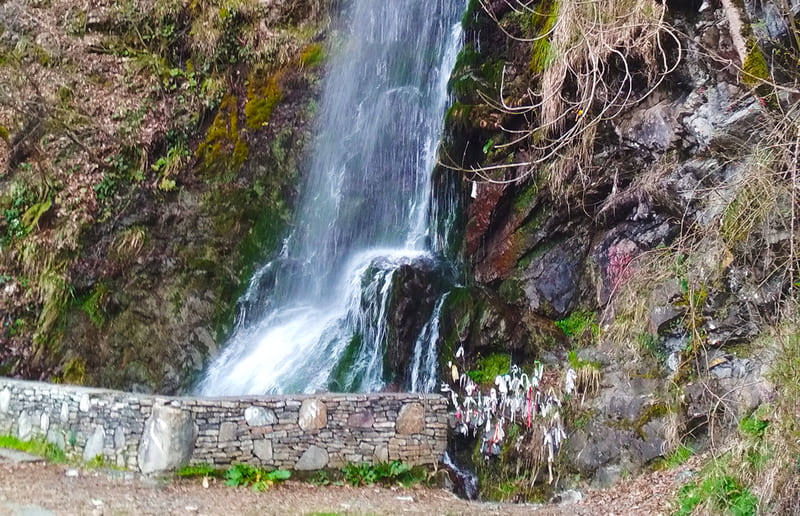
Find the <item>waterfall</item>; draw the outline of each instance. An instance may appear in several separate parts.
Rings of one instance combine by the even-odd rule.
[[[345,40],[339,53],[331,59],[326,76],[313,154],[290,234],[279,257],[256,272],[240,301],[231,337],[206,372],[198,388],[202,394],[215,395],[309,392],[327,388],[354,391],[375,391],[384,387],[383,355],[387,332],[387,312],[398,267],[433,260],[433,248],[443,239],[432,234],[431,179],[448,100],[447,83],[463,39],[459,19],[464,7],[463,2],[451,0],[354,0],[343,14]],[[425,384],[430,383],[430,357],[419,355]],[[436,339],[429,322],[419,339]],[[421,350],[432,345],[418,341]]]
[[[449,293],[445,293],[438,299],[430,319],[424,326],[415,343],[410,374],[410,383],[408,387],[411,392],[432,392],[436,389],[438,356],[436,345],[439,337],[439,320],[442,307]]]

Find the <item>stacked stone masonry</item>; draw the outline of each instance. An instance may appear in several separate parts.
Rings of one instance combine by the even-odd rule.
[[[313,470],[340,467],[349,462],[374,462],[398,460],[415,465],[432,464],[439,461],[447,445],[447,400],[436,394],[331,394],[228,398],[167,397],[0,378],[0,434],[12,435],[24,440],[43,438],[63,449],[80,455],[86,461],[102,456],[104,463],[148,473],[171,470],[185,463],[223,466],[237,462],[296,470]]]

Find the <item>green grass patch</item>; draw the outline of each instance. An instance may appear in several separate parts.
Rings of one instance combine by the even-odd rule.
[[[183,478],[194,478],[215,477],[219,478],[223,476],[224,471],[219,469],[208,463],[204,463],[200,464],[183,466],[176,471],[176,476]]]
[[[758,498],[748,489],[740,484],[736,479],[729,475],[712,473],[703,476],[698,482],[685,485],[678,491],[678,509],[675,513],[676,516],[690,516],[700,504],[707,506],[712,513],[725,514],[730,514],[734,516],[752,516],[757,514]]]
[[[353,486],[373,485],[377,483],[387,485],[400,485],[406,487],[426,481],[427,475],[425,469],[420,467],[413,467],[398,460],[390,462],[380,462],[375,464],[363,463],[350,463],[341,468],[345,482]]]
[[[40,438],[34,439],[27,441],[22,441],[15,437],[7,435],[0,436],[0,448],[8,448],[17,450],[34,455],[40,456],[51,462],[61,463],[66,461],[66,457],[64,451],[59,447]]]
[[[579,337],[589,328],[594,338],[599,334],[599,327],[596,322],[596,317],[594,313],[587,310],[575,310],[571,314],[565,318],[555,322],[555,325],[568,337]]]
[[[685,463],[692,455],[694,451],[691,447],[681,444],[678,448],[657,463],[656,468],[673,469]]]
[[[596,361],[589,361],[578,358],[576,350],[570,350],[567,355],[567,360],[571,368],[577,371],[585,367],[589,367],[600,370],[600,364]]]
[[[321,44],[317,43],[312,43],[303,50],[300,57],[300,62],[303,67],[312,67],[321,64],[325,58],[325,53]]]
[[[751,416],[742,418],[739,423],[739,430],[744,434],[754,437],[762,437],[770,423],[766,420],[762,419],[755,414]]]
[[[494,353],[477,359],[476,369],[468,371],[467,375],[478,384],[488,384],[494,382],[496,376],[508,373],[511,365],[511,358],[509,354],[503,353]]]

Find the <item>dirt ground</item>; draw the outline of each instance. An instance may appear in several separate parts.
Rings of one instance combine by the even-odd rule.
[[[249,489],[225,487],[221,481],[212,479],[205,489],[200,479],[184,480],[160,480],[141,478],[125,472],[74,469],[68,466],[36,462],[0,464],[0,515],[42,516],[47,514],[70,515],[184,515],[341,514],[510,515],[524,514],[547,515],[669,515],[669,501],[681,478],[689,477],[695,461],[673,470],[652,472],[619,483],[611,489],[582,491],[582,500],[577,502],[538,506],[468,502],[443,489],[330,486],[318,487],[306,482],[288,481],[264,492],[256,493]]]

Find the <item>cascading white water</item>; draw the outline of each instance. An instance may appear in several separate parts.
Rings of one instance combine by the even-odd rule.
[[[441,310],[448,295],[446,292],[437,301],[431,317],[423,327],[415,343],[410,374],[410,391],[415,392],[432,392],[436,389],[438,355],[436,346],[439,335],[439,326]]]
[[[311,392],[329,387],[333,370],[337,369],[337,389],[372,392],[383,387],[383,349],[387,332],[387,311],[397,267],[431,260],[429,246],[442,240],[430,233],[431,175],[448,100],[447,83],[461,43],[460,15],[464,8],[463,0],[355,0],[344,15],[347,25],[345,46],[330,64],[323,94],[317,140],[292,232],[280,256],[257,272],[241,300],[231,339],[209,367],[198,388],[202,394],[211,395]],[[432,360],[425,355],[423,371],[430,371]],[[424,382],[413,381],[428,386],[430,374],[426,373]],[[425,330],[430,340],[432,329],[429,323]]]

